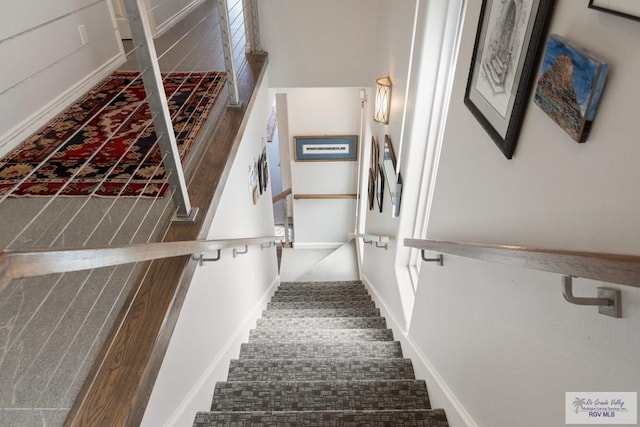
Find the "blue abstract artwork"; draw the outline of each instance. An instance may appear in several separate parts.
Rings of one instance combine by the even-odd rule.
[[[534,98],[535,103],[577,142],[584,142],[587,138],[600,100],[610,65],[601,57],[559,35],[551,35],[548,39]]]

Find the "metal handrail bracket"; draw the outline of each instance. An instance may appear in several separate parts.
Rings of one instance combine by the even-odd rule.
[[[439,254],[437,257],[433,258],[427,258],[425,255],[425,249],[421,249],[421,257],[423,261],[428,262],[434,262],[438,264],[436,265],[443,266],[443,254]]]
[[[573,295],[573,276],[562,276],[563,290],[563,296],[566,301],[572,304],[587,306],[597,306],[599,313],[616,318],[622,318],[621,307],[621,290],[603,287],[598,287],[598,296],[594,298],[582,297],[577,297]]]
[[[373,244],[375,241],[375,247],[387,250],[388,249],[388,245],[390,241],[390,237],[385,235],[376,235],[364,233],[357,233],[355,234],[350,234],[350,237],[358,238],[362,238],[363,242],[367,244]]]
[[[201,253],[199,257],[193,257],[199,261],[199,266],[203,266],[205,262],[214,262],[220,260],[221,256],[221,250],[217,250],[217,255],[214,257],[206,258],[203,253],[202,255]]]
[[[242,250],[242,251],[236,248],[233,248],[233,256],[235,259],[238,255],[247,254],[248,252],[248,245],[244,245],[244,250]]]

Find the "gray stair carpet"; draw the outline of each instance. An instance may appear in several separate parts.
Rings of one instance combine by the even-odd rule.
[[[248,342],[241,345],[239,358],[231,361],[227,380],[216,384],[210,411],[197,413],[194,424],[198,427],[225,426],[420,426],[448,427],[445,412],[440,409],[431,409],[425,381],[416,379],[411,361],[403,357],[402,350],[361,282],[282,282],[249,336]]]

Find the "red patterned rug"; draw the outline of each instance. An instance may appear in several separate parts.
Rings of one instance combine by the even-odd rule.
[[[11,196],[53,196],[61,189],[61,196],[84,196],[94,194],[104,196],[161,196],[167,189],[164,171],[142,82],[137,72],[115,72],[82,98],[21,144],[0,162],[0,196],[11,191]],[[226,73],[211,71],[195,73],[174,73],[164,76],[164,85],[181,158],[183,160],[191,148],[226,80]],[[15,189],[12,189],[27,176],[29,177]]]

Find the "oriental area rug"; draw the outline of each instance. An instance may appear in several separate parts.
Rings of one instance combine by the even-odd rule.
[[[161,156],[141,77],[138,72],[115,72],[100,83],[87,94],[26,140],[0,161],[0,196],[9,193],[11,197],[60,195],[67,196],[136,196],[153,197],[163,195],[168,187]],[[162,76],[181,160],[186,156],[193,145],[226,81],[226,73],[215,71],[203,72],[177,72]]]

